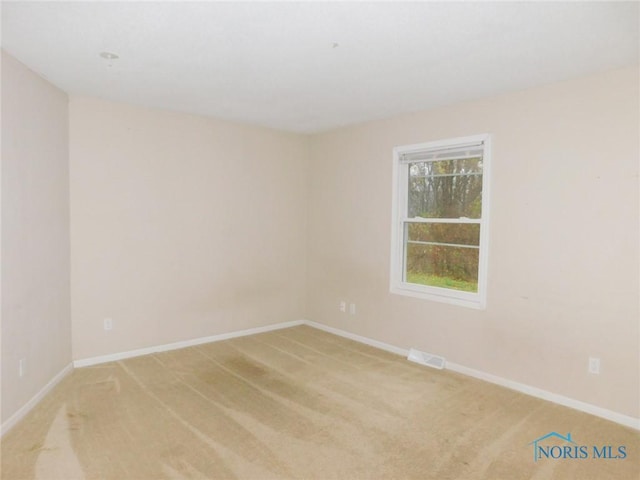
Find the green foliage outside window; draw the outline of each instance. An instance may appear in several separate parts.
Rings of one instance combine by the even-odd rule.
[[[406,266],[406,282],[477,292],[480,234],[480,225],[476,223],[412,223],[407,223]],[[480,219],[482,198],[482,158],[421,162],[414,163],[409,166],[408,213],[410,218],[417,217],[427,219]]]

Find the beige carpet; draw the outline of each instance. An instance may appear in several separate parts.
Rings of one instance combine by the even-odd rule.
[[[405,359],[305,326],[75,370],[22,421],[2,439],[2,479],[11,479],[253,479],[541,479],[640,479],[640,434],[632,429],[447,371],[438,371],[409,363]],[[535,462],[530,442],[552,431],[570,435],[578,445],[625,445],[627,454],[625,459],[541,459]]]

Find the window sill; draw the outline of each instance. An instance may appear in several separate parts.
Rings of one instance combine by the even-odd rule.
[[[459,296],[449,290],[432,287],[428,289],[412,286],[408,284],[402,284],[402,286],[395,285],[390,287],[390,292],[393,294],[406,296],[455,305],[475,309],[482,310],[486,309],[486,301],[478,295]]]

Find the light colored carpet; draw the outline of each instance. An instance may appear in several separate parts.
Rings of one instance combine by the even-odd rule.
[[[2,440],[2,479],[97,479],[134,480],[204,478],[211,479],[503,479],[640,479],[640,434],[632,429],[470,378],[409,363],[406,359],[305,326],[282,330],[75,370]],[[541,459],[534,463],[532,440],[552,431],[571,434],[577,445],[626,445],[626,459]]]

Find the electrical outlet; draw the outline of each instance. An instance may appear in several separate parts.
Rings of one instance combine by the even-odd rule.
[[[24,358],[19,360],[19,377],[23,377],[25,375],[26,371],[26,358],[25,360]]]
[[[356,313],[356,305],[355,303],[351,303],[349,308],[349,312],[351,315],[355,315]]]
[[[592,374],[599,374],[600,372],[600,358],[593,357],[589,357],[588,371]]]
[[[339,311],[344,313],[345,311],[346,313],[346,303],[345,301],[341,301],[339,305]]]
[[[113,326],[113,322],[111,318],[105,318],[104,321],[104,330],[107,331],[112,330]]]

